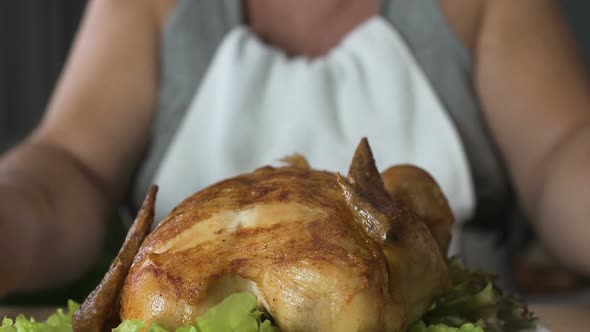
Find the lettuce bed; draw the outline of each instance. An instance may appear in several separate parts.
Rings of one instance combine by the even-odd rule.
[[[408,332],[517,332],[535,328],[537,323],[531,312],[514,299],[494,286],[492,275],[485,273],[466,269],[456,257],[449,261],[449,267],[454,286],[444,294],[440,296],[419,322],[414,322]],[[176,332],[279,332],[278,328],[272,325],[272,321],[257,306],[256,298],[251,294],[242,293],[232,295],[210,310],[196,321],[194,326],[189,326],[177,329]],[[36,322],[21,315],[14,320],[5,318],[0,328],[0,332],[72,332],[71,322],[73,313],[79,305],[69,300],[67,313],[60,309],[45,322]],[[130,320],[121,323],[114,332],[139,332],[145,325],[142,321]],[[156,332],[168,331],[157,326],[152,326],[149,331]]]
[[[466,269],[457,257],[449,260],[449,269],[454,286],[444,294],[440,296],[422,318],[411,327],[410,332],[445,332],[449,331],[474,332],[478,331],[493,332],[518,332],[526,330],[535,329],[538,321],[528,309],[514,298],[495,287],[493,282],[494,278],[492,274]]]

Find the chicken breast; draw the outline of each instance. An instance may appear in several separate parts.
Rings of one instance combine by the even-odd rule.
[[[404,331],[411,322],[419,318],[431,304],[433,299],[450,285],[444,254],[450,232],[450,222],[445,219],[428,219],[437,232],[438,245],[424,219],[412,206],[412,197],[417,191],[392,185],[386,188],[375,166],[368,143],[364,139],[355,153],[348,177],[328,172],[309,169],[306,162],[293,160],[293,166],[280,168],[265,167],[248,174],[223,181],[193,195],[180,204],[144,242],[130,270],[121,297],[121,319],[138,319],[170,329],[191,324],[209,308],[234,292],[248,291],[256,294],[261,304],[273,317],[281,331]],[[401,171],[420,178],[423,171]],[[448,209],[448,204],[432,204],[437,208]],[[441,193],[433,180],[434,189],[426,191]]]

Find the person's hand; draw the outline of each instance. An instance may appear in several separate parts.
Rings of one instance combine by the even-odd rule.
[[[347,34],[364,21],[378,13],[379,1],[371,0],[360,1],[354,0],[325,0],[321,1],[311,0],[287,1],[263,0],[248,0],[246,9],[248,24],[266,42],[282,49],[290,55],[302,55],[312,57],[317,57],[327,53],[338,44]]]
[[[33,255],[35,249],[38,244],[35,235],[37,232],[37,226],[35,226],[31,212],[25,209],[21,209],[22,205],[21,199],[15,189],[0,183],[0,232],[1,236],[0,245],[0,298],[23,287],[28,283],[29,277],[32,273]]]

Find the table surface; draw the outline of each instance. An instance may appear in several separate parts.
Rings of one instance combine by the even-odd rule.
[[[530,306],[531,310],[539,317],[542,324],[552,332],[588,332],[590,324],[590,306],[553,305],[547,304]],[[0,306],[0,318],[5,317],[9,317],[13,318],[18,314],[22,313],[29,317],[35,317],[38,321],[46,319],[50,314],[54,312],[56,308],[52,307],[14,307]]]

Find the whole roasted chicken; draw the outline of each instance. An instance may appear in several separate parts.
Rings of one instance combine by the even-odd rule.
[[[225,180],[195,194],[184,201],[146,238],[134,259],[120,296],[120,319],[138,319],[170,329],[189,325],[209,308],[233,293],[246,291],[254,293],[282,331],[403,331],[426,311],[434,298],[450,286],[445,256],[450,238],[450,228],[453,218],[447,202],[433,179],[426,172],[411,166],[396,166],[381,174],[377,171],[368,142],[364,139],[357,148],[347,177],[324,171],[312,170],[301,156],[289,157],[290,166],[279,168],[263,167],[252,173]]]

